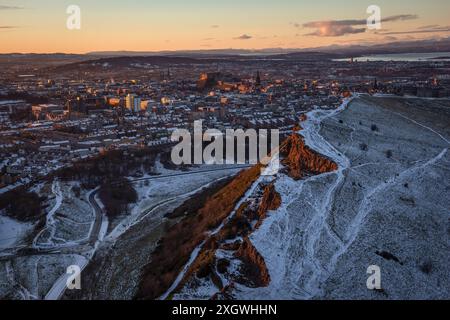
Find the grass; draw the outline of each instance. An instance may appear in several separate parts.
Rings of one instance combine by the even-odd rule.
[[[208,190],[203,191],[209,196],[202,195],[199,201],[203,201],[201,208],[194,214],[189,214],[179,223],[171,227],[166,234],[161,240],[157,248],[152,255],[151,261],[144,269],[141,283],[136,298],[141,299],[155,299],[162,295],[172,284],[183,267],[187,262],[192,252],[200,243],[206,239],[207,232],[218,227],[227,216],[231,213],[238,202],[245,194],[248,189],[260,175],[260,166],[257,165],[249,169],[242,171],[230,182],[220,190],[213,194]]]

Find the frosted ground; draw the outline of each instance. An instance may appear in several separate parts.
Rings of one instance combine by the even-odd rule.
[[[282,196],[283,205],[267,218],[261,228],[252,235],[251,240],[265,260],[271,276],[271,284],[266,288],[252,289],[238,286],[235,293],[236,298],[307,299],[450,299],[450,155],[448,151],[450,136],[450,100],[430,100],[362,97],[356,99],[345,108],[331,113],[318,110],[311,112],[302,132],[308,145],[317,151],[331,158],[339,164],[339,171],[296,182],[282,174],[277,178],[276,189]],[[381,269],[382,290],[374,291],[366,289],[367,269],[371,265],[378,265]]]
[[[191,196],[218,181],[237,174],[242,168],[222,166],[201,166],[192,170],[193,174],[165,178],[151,181],[149,186],[137,184],[136,189],[139,195],[139,200],[137,206],[133,208],[130,215],[124,219],[111,230],[99,246],[96,255],[84,272],[86,282],[90,286],[79,292],[66,292],[64,298],[73,299],[131,299],[135,296],[140,280],[142,268],[147,265],[152,253],[161,237],[169,226],[178,221],[166,219],[164,216],[179,206]],[[161,169],[162,175],[173,175],[181,172]],[[210,169],[221,171],[202,172]]]
[[[99,272],[92,275],[99,284],[86,291],[94,296],[103,294],[105,298],[132,298],[135,283],[139,274],[139,263],[146,264],[144,252],[151,252],[164,229],[166,221],[163,216],[181,204],[191,195],[219,180],[237,173],[241,168],[220,166],[203,166],[194,168],[186,175],[173,176],[181,172],[167,170],[158,162],[154,171],[162,176],[147,178],[156,178],[147,182],[142,181],[134,184],[138,194],[138,202],[130,208],[130,214],[121,216],[111,222],[105,216],[101,217],[101,226],[98,234],[92,235],[96,216],[89,200],[91,192],[82,192],[79,197],[73,192],[78,183],[69,183],[56,180],[36,187],[35,191],[48,195],[46,221],[44,226],[36,232],[33,224],[20,223],[0,213],[0,227],[3,239],[0,243],[0,298],[17,299],[58,299],[64,295],[66,267],[75,264],[85,269],[83,276],[88,272],[91,264],[93,269]],[[114,266],[109,263],[101,264],[102,268],[97,270],[98,263],[104,259],[119,259]],[[35,251],[32,255],[19,253],[21,248],[31,248]],[[93,247],[90,240],[91,237],[97,240]],[[221,169],[217,171],[202,172],[210,169]],[[100,283],[104,283],[109,288],[102,287]],[[101,203],[96,197],[96,202],[102,207]]]

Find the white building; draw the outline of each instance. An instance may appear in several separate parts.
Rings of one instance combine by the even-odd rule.
[[[139,112],[141,109],[141,98],[138,97],[134,94],[128,94],[125,100],[126,108],[131,111],[134,112]]]

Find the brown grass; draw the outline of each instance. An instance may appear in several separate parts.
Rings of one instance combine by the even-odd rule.
[[[204,204],[197,214],[188,216],[179,223],[170,228],[151,257],[151,261],[144,270],[142,280],[136,298],[141,299],[155,299],[164,293],[170,286],[188,260],[192,251],[206,238],[206,232],[219,226],[222,222],[232,211],[238,202],[244,195],[247,190],[260,175],[260,166],[253,167],[241,172],[227,185],[222,189],[211,196]]]

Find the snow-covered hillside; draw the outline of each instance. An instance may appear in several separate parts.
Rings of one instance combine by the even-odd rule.
[[[234,293],[236,298],[257,299],[450,299],[450,267],[448,263],[450,256],[450,165],[449,142],[450,104],[446,101],[359,97],[335,111],[311,111],[301,133],[307,145],[318,152],[333,159],[340,167],[337,171],[295,181],[281,173],[274,186],[282,196],[282,206],[271,214],[251,237],[252,243],[264,258],[271,277],[271,283],[265,288],[249,288],[238,286]],[[371,264],[381,267],[382,290],[374,291],[366,289],[367,269]]]

